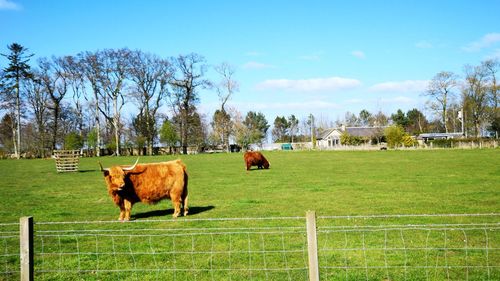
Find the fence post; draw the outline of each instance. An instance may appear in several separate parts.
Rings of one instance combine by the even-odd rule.
[[[21,281],[34,281],[34,264],[33,241],[33,217],[20,217],[20,259]]]
[[[319,281],[319,269],[318,260],[317,241],[316,222],[316,218],[315,211],[307,211],[306,216],[307,233],[308,249],[309,273],[309,281]]]

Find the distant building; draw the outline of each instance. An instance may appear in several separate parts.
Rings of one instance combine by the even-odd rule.
[[[334,128],[326,130],[319,136],[317,138],[317,147],[320,149],[326,149],[333,148],[341,146],[341,136],[345,132],[351,136],[360,137],[366,140],[370,145],[372,139],[380,138],[383,134],[386,127],[349,127],[343,126],[340,128]]]
[[[461,138],[463,137],[463,133],[459,132],[461,133],[424,133],[420,134],[417,138],[417,141],[419,141],[419,143],[426,143],[429,141],[433,140],[446,139],[450,139]]]

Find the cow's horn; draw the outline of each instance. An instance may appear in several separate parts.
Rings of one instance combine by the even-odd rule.
[[[139,160],[139,156],[136,161],[131,167],[127,168],[123,168],[124,171],[129,171],[133,170],[136,166]]]
[[[100,166],[101,171],[109,171],[109,168],[103,168],[103,167],[100,161],[98,161],[98,162]]]

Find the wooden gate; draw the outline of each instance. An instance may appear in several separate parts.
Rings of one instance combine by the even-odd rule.
[[[55,159],[57,172],[71,172],[78,171],[79,167],[79,161],[80,151],[78,150],[54,150],[53,153]]]

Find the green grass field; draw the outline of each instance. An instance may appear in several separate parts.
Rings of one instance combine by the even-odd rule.
[[[264,153],[272,165],[270,169],[245,171],[242,154],[212,154],[142,157],[139,162],[155,162],[181,158],[188,166],[190,215],[175,222],[139,222],[169,219],[173,211],[169,200],[153,205],[136,204],[132,210],[133,223],[127,223],[91,226],[101,230],[126,232],[135,229],[143,230],[159,227],[185,229],[186,240],[154,229],[145,236],[78,236],[74,234],[50,234],[73,229],[88,231],[89,225],[51,224],[55,222],[112,221],[118,218],[119,210],[109,198],[97,160],[105,166],[134,163],[136,157],[81,158],[80,172],[59,174],[55,170],[54,160],[0,160],[0,192],[2,200],[0,223],[16,223],[21,216],[33,216],[42,231],[35,250],[43,253],[34,262],[42,280],[106,280],[117,279],[144,280],[164,279],[169,280],[307,280],[304,259],[303,221],[243,221],[245,229],[279,229],[281,234],[240,232],[222,236],[206,235],[215,223],[217,229],[237,227],[240,222],[226,221],[219,223],[204,219],[238,218],[304,217],[306,210],[315,210],[319,218],[320,267],[322,280],[438,280],[475,279],[494,280],[500,277],[500,245],[498,229],[460,227],[450,230],[428,227],[422,229],[392,228],[391,224],[444,224],[441,218],[393,218],[380,221],[365,219],[334,219],[339,216],[401,215],[410,214],[478,214],[497,213],[500,209],[500,149],[478,150],[364,151],[301,151]],[[331,230],[330,226],[371,224],[389,226],[376,231],[357,228],[339,231]],[[7,258],[0,262],[8,273],[18,259],[6,254]],[[163,259],[168,268],[198,268],[195,272],[158,269]],[[172,261],[172,247],[190,249],[191,253],[178,254]],[[299,228],[299,233],[283,232],[282,227]],[[17,274],[5,273],[0,279],[17,279]],[[2,252],[7,253],[12,249],[5,238]],[[473,223],[469,218],[459,218],[454,223]],[[297,270],[258,270],[262,267],[276,269],[285,267]],[[139,270],[153,268],[158,270],[148,275]],[[113,271],[124,268],[132,270],[131,274]],[[498,217],[492,217],[488,223],[498,223]],[[51,272],[50,268],[63,268],[62,272]],[[130,253],[126,258],[115,253]],[[154,252],[153,260],[146,253]],[[78,254],[71,253],[77,245]],[[98,270],[112,268],[109,272]],[[162,237],[158,241],[150,237]]]
[[[245,172],[242,154],[225,154],[141,157],[140,162],[166,161],[179,157],[187,164],[189,176],[189,201],[197,218],[217,217],[303,216],[306,210],[316,210],[319,215],[419,214],[426,213],[481,213],[498,211],[500,206],[500,150],[377,151],[373,152],[269,152],[265,154],[271,163],[271,169]],[[16,222],[21,216],[32,215],[38,221],[113,220],[118,218],[118,209],[109,198],[97,161],[100,160],[105,167],[117,164],[132,164],[136,157],[105,157],[101,158],[82,158],[79,173],[56,173],[54,161],[49,159],[40,160],[0,161],[0,191],[4,207],[0,209],[0,222]],[[149,206],[137,203],[131,212],[136,215],[158,210],[172,209],[169,201],[164,201],[157,205]],[[148,219],[160,219],[164,216],[152,216]]]

